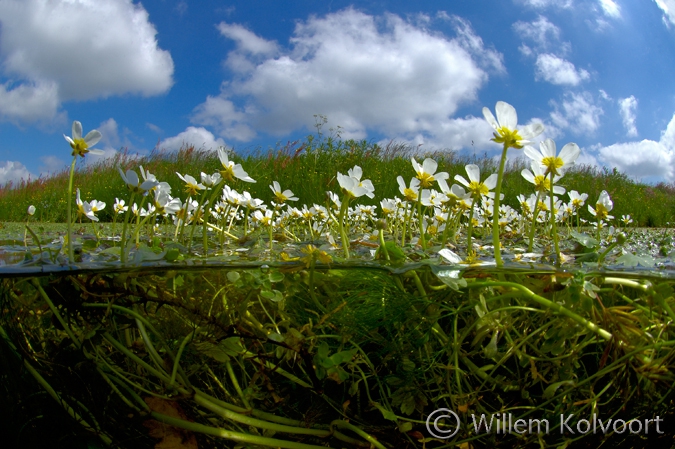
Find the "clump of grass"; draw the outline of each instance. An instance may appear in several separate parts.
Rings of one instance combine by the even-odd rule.
[[[231,187],[250,191],[252,196],[268,201],[273,198],[268,186],[274,181],[293,191],[301,199],[297,205],[326,204],[325,190],[340,191],[335,172],[344,172],[358,164],[372,181],[380,198],[398,196],[397,175],[410,172],[410,159],[413,155],[419,159],[430,157],[438,162],[439,170],[448,172],[451,180],[456,174],[463,174],[465,164],[476,163],[484,174],[497,172],[497,163],[486,154],[479,158],[444,149],[425,153],[412,145],[393,141],[384,146],[364,140],[343,140],[336,137],[319,134],[264,150],[258,149],[245,155],[232,153],[231,159],[246,166],[250,176],[258,181],[255,185],[238,181]],[[169,183],[175,193],[182,191],[183,184],[175,173],[213,173],[220,168],[215,151],[185,146],[176,152],[157,150],[146,156],[137,156],[123,149],[114,157],[89,165],[78,167],[73,184],[80,187],[83,199],[104,201],[108,206],[97,215],[102,222],[112,222],[112,206],[116,198],[126,198],[126,188],[119,175],[118,166],[125,170],[142,166],[160,179]],[[588,205],[593,203],[602,190],[607,190],[614,202],[614,216],[630,214],[637,226],[664,227],[675,220],[675,185],[662,183],[653,186],[636,182],[617,170],[579,165],[568,171],[562,182],[563,186],[589,195]],[[51,176],[0,185],[0,220],[7,222],[19,222],[25,219],[28,205],[36,205],[35,220],[41,222],[65,222],[65,193],[69,171],[65,168]],[[532,191],[532,186],[520,175],[520,171],[528,166],[522,159],[513,159],[507,164],[502,192],[505,196],[503,203],[518,209],[517,195]],[[581,217],[592,221],[592,217],[584,207],[581,212]],[[362,204],[376,204],[378,200],[362,198]]]

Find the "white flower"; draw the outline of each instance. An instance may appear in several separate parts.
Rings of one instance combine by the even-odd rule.
[[[471,194],[474,199],[483,196],[489,196],[491,195],[490,191],[496,186],[498,178],[498,174],[492,174],[483,182],[480,181],[480,168],[474,164],[467,164],[465,168],[469,178],[469,182],[462,175],[455,175],[454,179],[464,185]]]
[[[422,188],[430,188],[434,181],[448,179],[449,175],[447,172],[442,172],[436,173],[438,165],[436,161],[430,158],[426,158],[421,165],[416,161],[414,157],[411,157],[411,162],[419,180]]]
[[[399,175],[397,178],[397,181],[399,186],[399,190],[406,200],[412,202],[418,200],[420,180],[416,178],[412,178],[410,183],[410,187],[407,187],[403,177]]]
[[[186,183],[185,190],[189,195],[196,195],[199,190],[204,190],[206,187],[202,184],[197,182],[195,178],[188,174],[182,175],[180,173],[176,172],[179,178]]]
[[[100,150],[88,149],[92,146],[99,142],[102,136],[100,132],[96,130],[91,131],[82,139],[82,124],[78,121],[74,121],[72,127],[72,138],[67,136],[64,133],[64,137],[71,147],[73,149],[72,156],[79,156],[84,157],[86,153],[90,153],[99,155],[103,155],[105,153]]]
[[[233,182],[235,178],[239,179],[246,182],[255,183],[256,181],[252,179],[242,167],[240,164],[236,164],[229,160],[226,149],[222,146],[218,148],[217,153],[223,167],[223,170],[219,171],[223,179],[229,182]]]
[[[552,174],[561,176],[572,166],[580,154],[580,149],[576,143],[569,143],[564,146],[558,155],[556,155],[556,147],[555,142],[551,139],[546,139],[540,143],[540,151],[530,146],[526,146],[524,150],[524,154],[545,169],[544,175]]]
[[[122,214],[122,213],[127,211],[129,206],[125,206],[125,201],[120,199],[116,198],[113,207],[114,212],[118,214]]]
[[[568,192],[572,207],[575,211],[581,208],[585,203],[588,197],[588,193],[579,194],[576,190],[572,190]]]
[[[613,216],[609,215],[609,211],[611,211],[613,207],[613,203],[610,198],[608,193],[604,189],[600,194],[595,209],[588,204],[588,211],[599,220],[610,219],[614,218]]]
[[[370,198],[374,198],[374,186],[370,180],[360,180],[362,173],[360,166],[356,166],[348,171],[351,175],[344,175],[340,173],[337,174],[337,178],[343,193],[347,194],[352,198],[356,198],[365,195]]]
[[[99,220],[95,215],[91,204],[85,201],[82,201],[80,197],[80,191],[78,188],[76,191],[76,202],[78,209],[78,214],[79,216],[83,215],[90,219],[90,220],[98,222]],[[102,203],[104,208],[106,203]]]
[[[521,174],[526,180],[534,185],[537,192],[550,192],[550,178],[546,176],[544,167],[540,164],[534,161],[531,164],[532,171],[525,169],[521,170]],[[554,185],[553,190],[554,194],[564,194],[566,190],[562,187]],[[557,175],[554,178],[554,182],[557,182],[561,176]]]
[[[35,214],[36,209],[34,205],[30,205],[27,210],[28,215],[32,215],[31,216]]]
[[[294,193],[290,190],[286,190],[282,191],[280,185],[277,181],[273,181],[273,184],[269,186],[275,196],[276,201],[281,204],[287,201],[298,201],[298,198],[294,196]]]
[[[128,170],[125,174],[119,166],[118,170],[122,178],[127,185],[127,188],[134,193],[143,194],[157,186],[159,183],[154,180],[146,180],[139,185],[140,181],[138,175],[132,170]]]
[[[206,187],[210,189],[210,188],[214,187],[219,184],[222,178],[221,179],[221,174],[218,172],[214,173],[213,175],[209,175],[203,172],[201,172],[201,183]]]
[[[542,133],[544,129],[543,123],[536,123],[522,127],[517,130],[517,114],[515,108],[509,104],[502,101],[497,101],[495,110],[497,117],[496,119],[490,110],[485,106],[482,111],[484,116],[487,121],[495,130],[493,141],[499,143],[503,143],[506,147],[510,147],[520,149],[525,145],[529,144],[531,139]]]

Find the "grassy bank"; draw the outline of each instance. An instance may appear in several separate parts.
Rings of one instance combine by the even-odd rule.
[[[340,191],[335,172],[344,172],[358,164],[375,186],[378,200],[399,195],[396,177],[400,174],[407,180],[414,175],[410,167],[410,157],[433,157],[439,164],[439,171],[449,172],[451,181],[455,174],[465,175],[465,164],[476,163],[486,175],[497,171],[497,163],[485,156],[477,160],[451,151],[440,151],[433,153],[419,153],[415,147],[394,143],[383,147],[367,141],[342,140],[309,135],[306,139],[268,150],[259,150],[247,156],[232,154],[232,159],[243,165],[256,184],[237,181],[232,187],[238,190],[248,190],[253,197],[268,201],[274,197],[268,186],[274,181],[278,181],[284,189],[291,189],[299,199],[297,206],[326,203],[325,190]],[[106,208],[97,215],[102,222],[112,221],[112,206],[116,198],[128,200],[128,191],[117,169],[137,169],[140,164],[162,181],[168,182],[176,196],[182,196],[184,183],[177,177],[176,172],[197,175],[200,171],[210,174],[221,168],[215,152],[186,147],[177,152],[153,152],[149,156],[137,157],[122,151],[114,158],[78,168],[73,185],[79,186],[84,200],[95,199],[107,203]],[[587,204],[594,205],[601,190],[607,190],[614,203],[613,215],[618,218],[629,213],[637,226],[663,227],[675,221],[675,185],[662,183],[652,186],[634,182],[623,173],[581,165],[568,172],[562,181],[564,188],[589,194]],[[65,222],[68,171],[65,169],[51,177],[19,182],[15,185],[10,183],[0,187],[0,222],[24,221],[29,204],[36,207],[35,219],[42,222]],[[517,194],[533,192],[532,186],[519,173],[527,166],[522,161],[508,164],[503,186],[504,203],[519,209]],[[581,218],[592,219],[585,207]],[[364,197],[362,203],[370,204]]]

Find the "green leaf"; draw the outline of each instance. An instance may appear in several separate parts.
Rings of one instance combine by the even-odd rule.
[[[572,238],[582,245],[588,248],[595,248],[599,245],[599,241],[589,235],[584,233],[580,233],[573,230],[570,234]]]
[[[218,345],[212,343],[207,341],[199,342],[194,344],[195,349],[199,352],[206,356],[211,358],[219,362],[224,363],[230,360],[230,357],[226,351]]]
[[[388,420],[396,422],[397,418],[396,414],[391,411],[386,409],[378,403],[377,402],[373,402],[373,406],[377,408],[382,414],[383,417]]]
[[[432,266],[432,270],[437,277],[446,285],[452,289],[458,291],[462,288],[467,287],[467,281],[461,277],[462,275],[462,270],[452,269],[441,269],[441,267]]]
[[[269,281],[273,283],[275,283],[283,281],[285,277],[284,274],[277,270],[273,270],[275,271],[270,272],[268,276]]]
[[[630,253],[626,253],[618,258],[616,261],[617,264],[622,264],[626,267],[634,267],[638,266],[647,267],[653,267],[655,264],[655,259],[649,255],[639,256]]]
[[[168,250],[167,249],[164,259],[169,262],[173,262],[179,259],[180,253],[180,251],[176,248],[172,248]]]
[[[236,282],[240,279],[241,275],[236,271],[229,271],[226,276],[231,283],[235,283]]]
[[[570,380],[564,380],[566,381],[562,381],[554,383],[548,386],[545,390],[543,394],[543,399],[548,399],[552,398],[555,394],[558,388],[564,385],[567,386],[574,386],[574,382]]]

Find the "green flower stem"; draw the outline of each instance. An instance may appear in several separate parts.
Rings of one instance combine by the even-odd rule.
[[[196,391],[194,398],[195,403],[202,406],[227,420],[258,428],[291,434],[311,435],[324,438],[331,435],[330,430],[315,429],[297,426],[289,426],[284,424],[274,423],[231,411],[214,403]]]
[[[203,242],[204,256],[208,256],[208,251],[207,224],[208,222],[206,214],[206,210],[210,210],[219,192],[222,192],[222,186],[225,182],[223,178],[217,185],[212,187],[212,193],[204,207],[203,224]]]
[[[75,155],[71,164],[69,176],[69,179],[67,195],[67,230],[68,256],[68,260],[71,264],[75,262],[72,241],[72,199],[73,181],[77,155]]]
[[[604,260],[611,250],[613,250],[619,243],[616,241],[611,244],[600,254],[599,254],[597,262],[599,268],[604,262]]]
[[[310,297],[317,308],[323,313],[327,313],[327,311],[318,299],[315,292],[314,277],[315,271],[316,257],[314,253],[308,256],[310,258],[309,263],[309,275],[308,286]]]
[[[474,253],[472,246],[473,219],[475,207],[476,199],[472,199],[472,203],[469,217],[469,221],[467,231],[467,257],[471,257]]]
[[[426,251],[426,241],[424,221],[424,215],[422,212],[422,205],[421,200],[422,192],[422,188],[420,188],[418,194],[417,205],[418,223],[419,221],[420,240],[421,246],[423,251]]]
[[[113,347],[138,364],[152,374],[164,382],[168,384],[170,381],[170,377],[159,371],[141,359],[113,337],[110,333],[106,331],[102,334],[103,338],[109,342]]]
[[[234,372],[231,364],[229,359],[225,364],[228,374],[232,383],[244,406],[248,410],[252,409],[241,388],[235,373]]]
[[[632,288],[638,289],[652,296],[657,303],[663,308],[671,319],[671,320],[675,321],[675,312],[665,300],[658,295],[656,295],[651,284],[644,284],[634,280],[612,277],[605,277],[602,283],[613,285],[621,285]]]
[[[384,255],[386,260],[389,261],[390,257],[387,249],[385,243],[384,235],[384,231],[383,229],[379,229],[378,235],[379,237],[380,247]]]
[[[35,234],[33,230],[28,226],[28,223],[26,223],[25,228],[31,235],[33,239],[33,240],[37,245],[39,249],[40,253],[40,260],[42,257],[42,253],[43,251],[39,237]]]
[[[128,208],[125,214],[123,227],[121,237],[121,247],[120,256],[121,262],[123,265],[126,261],[127,252],[126,249],[126,235],[128,223],[131,212],[135,194],[136,193],[132,192]]]
[[[106,382],[110,387],[126,405],[138,412],[142,410],[137,406],[122,393],[117,386],[103,370],[97,365],[97,370],[101,376]]]
[[[550,215],[551,231],[553,239],[556,256],[556,266],[560,266],[561,262],[562,262],[561,258],[557,228],[556,217],[554,205],[554,174],[551,170],[550,177]]]
[[[351,198],[348,194],[345,194],[341,206],[340,210],[339,225],[343,249],[343,254],[345,259],[349,259],[350,256],[349,251],[349,241],[345,227],[345,223],[346,217],[348,210],[348,205]]]
[[[366,440],[373,446],[379,449],[386,449],[386,447],[380,443],[373,437],[365,432],[361,429],[354,425],[343,420],[334,420],[331,424],[331,428],[336,427],[342,429],[347,429],[355,433]]]
[[[506,287],[515,289],[521,291],[524,296],[553,311],[569,318],[591,331],[595,333],[605,340],[611,340],[612,334],[593,323],[589,321],[559,304],[542,297],[536,294],[521,284],[511,282],[489,281],[487,282],[477,282],[468,284],[468,288],[485,287]]]
[[[507,151],[509,147],[507,143],[504,143],[498,174],[497,184],[494,191],[493,224],[492,228],[493,234],[493,238],[494,254],[496,265],[499,268],[503,266],[503,262],[501,257],[500,236],[499,215],[501,188],[505,166]]]
[[[187,222],[188,218],[188,208],[191,200],[191,196],[189,194],[186,201],[184,204],[184,218],[180,219],[178,224],[177,225],[176,232],[174,238],[177,239],[179,234],[181,239],[183,239],[183,236],[184,228]]]
[[[32,278],[31,281],[33,285],[39,292],[44,301],[47,303],[50,309],[74,344],[79,348],[81,347],[81,342],[75,335],[68,324],[61,315],[58,310],[53,303],[40,284],[37,278]]]
[[[404,212],[404,217],[402,225],[401,246],[402,247],[404,247],[405,243],[407,228],[412,217],[412,209],[408,207],[407,206],[408,203],[406,201],[406,205]]]
[[[255,445],[287,449],[326,449],[326,446],[319,446],[287,441],[274,438],[265,437],[236,432],[187,421],[161,414],[157,412],[151,412],[151,417],[158,421],[183,429],[208,435],[239,442]]]
[[[174,385],[179,364],[180,359],[183,352],[188,343],[191,342],[194,336],[196,329],[195,329],[186,336],[182,341],[179,347],[178,352],[174,361],[171,375],[169,385],[173,387]]]
[[[533,214],[532,223],[529,232],[529,237],[528,252],[532,252],[535,233],[536,231],[537,218],[539,213],[539,201],[541,192],[538,192],[534,207]]]
[[[195,214],[199,214],[201,210],[202,219],[206,224],[206,211],[203,209],[206,198],[207,190],[204,190],[199,201],[197,209],[195,210]],[[193,222],[191,226],[190,235],[188,245],[188,250],[192,248],[192,244],[196,225],[195,215],[193,214]],[[206,225],[204,225],[204,230],[206,230]]]
[[[225,235],[234,240],[238,239],[236,236],[223,229],[220,228],[210,223],[206,223],[208,227],[217,231],[222,235]]]

